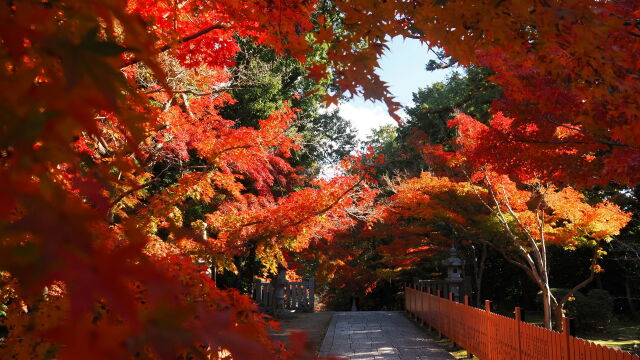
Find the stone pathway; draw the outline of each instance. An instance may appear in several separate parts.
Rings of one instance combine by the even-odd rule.
[[[437,345],[433,339],[422,329],[407,319],[401,312],[387,311],[355,311],[353,312],[335,312],[331,321],[320,350],[320,357],[332,356],[355,360],[381,360],[385,359],[394,360],[445,360],[454,359],[449,353]]]

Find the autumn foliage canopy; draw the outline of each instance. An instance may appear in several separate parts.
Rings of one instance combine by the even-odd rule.
[[[425,205],[447,192],[478,192],[483,200],[492,188],[485,179],[502,179],[504,186],[536,180],[580,187],[606,183],[637,184],[640,180],[638,111],[640,35],[638,1],[382,1],[349,1],[323,2],[290,0],[220,1],[29,0],[4,2],[0,11],[0,52],[3,64],[0,80],[0,302],[6,306],[3,324],[9,331],[0,350],[1,358],[216,358],[300,358],[302,349],[285,350],[267,337],[268,321],[248,298],[237,291],[218,289],[206,269],[233,269],[232,257],[252,250],[268,272],[286,264],[287,252],[303,252],[312,240],[325,239],[357,222],[352,210],[369,206],[376,193],[367,186],[367,175],[357,171],[328,180],[308,180],[288,162],[291,155],[301,145],[290,129],[298,110],[286,104],[252,128],[221,117],[219,109],[236,101],[222,89],[229,83],[239,38],[248,38],[305,64],[313,78],[331,78],[338,90],[325,98],[332,103],[345,93],[385,101],[394,117],[399,105],[374,71],[389,36],[416,38],[443,49],[461,65],[477,64],[495,70],[492,80],[504,89],[504,96],[493,105],[496,112],[489,127],[461,114],[452,123],[461,131],[459,159],[440,153],[454,168],[462,162],[490,177],[476,178],[486,186],[459,178],[444,180],[428,176],[405,183],[388,215],[401,222],[408,208],[427,218],[447,216],[461,223],[468,221],[448,213],[433,213]],[[549,188],[544,199],[557,218],[570,219],[573,226],[549,227],[554,241],[570,244],[576,237],[606,238],[626,223],[623,214],[606,204],[586,208],[573,189]],[[524,204],[534,195],[515,189],[514,209],[526,222],[536,216]],[[409,264],[405,248],[427,250],[408,237],[401,262]],[[323,62],[309,60],[309,55],[323,45],[325,51]],[[608,217],[610,226],[601,227],[592,217]],[[426,186],[437,194],[420,195],[420,189]],[[389,259],[399,252],[392,246],[386,249]]]

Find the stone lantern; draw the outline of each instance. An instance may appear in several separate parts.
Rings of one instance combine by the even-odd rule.
[[[447,280],[462,280],[463,262],[457,255],[457,251],[454,246],[450,250],[450,255],[448,259],[443,260],[442,265],[447,268]]]
[[[447,259],[443,260],[442,264],[447,270],[447,276],[446,281],[448,284],[449,290],[453,295],[454,301],[460,301],[460,291],[463,279],[463,260],[458,257],[455,247],[450,248],[450,255]]]

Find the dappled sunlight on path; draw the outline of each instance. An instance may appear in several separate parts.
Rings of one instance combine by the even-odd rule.
[[[412,323],[399,312],[377,311],[366,311],[356,312],[336,312],[333,317],[320,350],[320,356],[333,356],[356,360],[370,359],[375,360],[381,359],[405,360],[409,359],[432,360],[454,359],[451,355],[436,344],[434,340],[423,330]]]

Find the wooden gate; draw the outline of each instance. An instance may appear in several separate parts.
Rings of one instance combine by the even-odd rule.
[[[275,288],[270,282],[263,282],[257,279],[254,282],[252,298],[257,302],[267,309],[273,308],[276,301],[282,301],[281,308],[288,310],[293,310],[313,312],[314,306],[314,278],[307,281],[291,282],[287,281],[283,283],[283,295],[282,299],[277,299]]]

